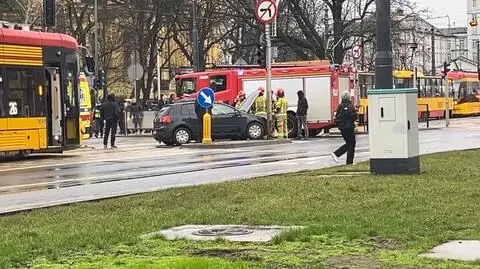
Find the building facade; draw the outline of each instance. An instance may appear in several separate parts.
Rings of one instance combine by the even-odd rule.
[[[459,68],[468,69],[472,68],[469,63],[465,63],[464,60],[469,58],[468,38],[467,27],[439,28],[419,16],[412,16],[412,17],[392,19],[392,45],[394,69],[401,70],[413,70],[414,66],[421,72],[425,74],[437,74],[442,70],[444,62],[455,62]],[[375,41],[364,45],[362,62],[367,64],[358,68],[365,70],[374,70],[375,48]],[[347,57],[346,62],[351,62],[354,60]],[[357,58],[356,65],[360,62]]]
[[[468,48],[469,52],[468,54],[468,58],[473,60],[476,61],[478,56],[477,55],[477,41],[480,40],[480,30],[478,26],[476,27],[468,27]],[[467,16],[468,20],[473,21],[478,21],[480,18],[480,0],[467,0]]]

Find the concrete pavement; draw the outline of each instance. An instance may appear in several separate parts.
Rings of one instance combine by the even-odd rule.
[[[38,157],[28,161],[0,163],[0,213],[4,213],[27,209],[147,192],[175,187],[219,182],[260,176],[303,171],[338,165],[330,159],[329,153],[342,144],[341,138],[334,136],[313,139],[306,141],[294,141],[290,144],[231,149],[191,149],[164,147],[157,147],[152,138],[119,138],[118,144],[120,148],[116,150],[85,150],[68,153],[64,156],[46,157]],[[451,127],[447,129],[438,128],[420,132],[420,148],[421,154],[454,150],[477,148],[480,140],[479,119],[467,120],[453,120]],[[358,135],[356,162],[368,161],[368,135]],[[90,140],[89,145],[98,148],[102,147],[101,140]],[[438,122],[438,127],[442,127],[442,122]]]

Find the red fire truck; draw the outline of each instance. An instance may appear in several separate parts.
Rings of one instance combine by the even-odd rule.
[[[353,68],[328,65],[316,65],[318,66],[284,67],[272,69],[272,91],[283,87],[289,104],[288,121],[289,137],[296,136],[298,128],[295,116],[297,105],[297,90],[303,90],[309,103],[308,117],[307,118],[309,130],[312,135],[317,135],[324,129],[334,127],[334,115],[340,100],[339,96],[342,91],[350,91],[352,98],[352,102],[358,102],[355,98],[355,84],[356,72]],[[266,88],[266,71],[262,69],[252,69],[248,70],[236,69],[222,69],[196,73],[176,75],[177,93],[178,98],[195,98],[200,90],[205,87],[211,87],[215,92],[216,101],[232,104],[240,91],[244,91],[247,97],[256,91],[260,86]]]

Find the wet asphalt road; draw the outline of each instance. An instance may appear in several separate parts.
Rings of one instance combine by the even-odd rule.
[[[84,149],[58,156],[40,156],[19,162],[5,161],[0,163],[0,214],[19,210],[144,192],[180,186],[203,184],[266,175],[316,169],[336,165],[328,154],[342,144],[342,139],[336,135],[312,139],[308,141],[294,141],[290,144],[233,149],[194,149],[158,147],[150,137],[140,138],[136,137],[122,138],[118,140],[119,150]],[[476,148],[480,145],[480,120],[455,120],[449,129],[440,129],[434,128],[442,126],[441,122],[433,123],[431,129],[420,132],[420,148],[421,154],[443,151]],[[368,135],[358,135],[356,162],[368,160]],[[101,148],[101,141],[93,139],[87,143],[92,147]]]

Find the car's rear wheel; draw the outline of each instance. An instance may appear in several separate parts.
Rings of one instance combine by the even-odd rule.
[[[254,123],[249,124],[247,128],[247,137],[250,139],[255,140],[262,139],[264,135],[264,130],[263,126],[259,123],[258,122],[254,122]]]
[[[173,139],[175,143],[175,144],[180,145],[189,143],[191,139],[191,133],[188,129],[184,127],[180,127],[175,130],[173,135]]]

